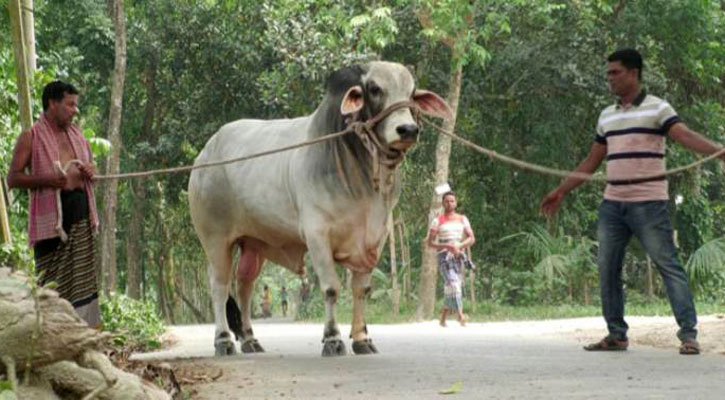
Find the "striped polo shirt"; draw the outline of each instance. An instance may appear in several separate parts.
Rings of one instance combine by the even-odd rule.
[[[674,124],[681,120],[669,103],[655,96],[646,94],[643,90],[630,106],[625,107],[618,103],[605,108],[600,115],[597,126],[597,134],[595,140],[599,143],[607,146],[607,162],[606,167],[608,184],[603,197],[608,200],[631,202],[657,200],[668,200],[668,184],[664,176],[645,180],[627,180],[638,176],[660,174],[665,172],[666,135]]]

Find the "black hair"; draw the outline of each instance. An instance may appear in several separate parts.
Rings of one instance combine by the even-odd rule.
[[[366,72],[364,67],[360,65],[353,65],[351,66],[342,68],[333,72],[328,78],[326,82],[326,88],[329,93],[335,95],[344,95],[347,90],[352,87],[358,85],[362,85],[362,77]]]
[[[442,195],[441,200],[445,199],[445,197],[450,195],[451,196],[456,197],[455,193],[452,191],[448,191]]]
[[[43,89],[42,100],[43,111],[47,111],[49,105],[49,101],[52,100],[58,102],[62,101],[62,100],[66,94],[73,95],[79,94],[78,90],[71,84],[57,80],[47,84]]]
[[[638,78],[641,82],[642,78],[643,62],[641,54],[637,50],[629,48],[618,50],[609,55],[607,59],[608,62],[620,62],[625,68],[630,69],[638,69]]]

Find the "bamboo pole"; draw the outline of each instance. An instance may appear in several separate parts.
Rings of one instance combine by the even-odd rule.
[[[35,72],[37,68],[36,63],[36,49],[35,44],[33,0],[22,0],[22,8],[21,8],[23,32],[23,39],[25,47],[25,59],[28,72],[31,77]]]
[[[21,0],[10,0],[8,4],[10,17],[16,72],[18,91],[18,100],[19,106],[21,127],[23,131],[29,130],[32,124],[32,109],[30,92],[29,71],[26,54],[24,29],[21,12]]]
[[[13,45],[13,49],[16,68],[16,76],[18,91],[18,99],[21,127],[23,131],[29,130],[32,124],[32,110],[30,100],[29,67],[27,64],[28,59],[26,54],[27,34],[24,34],[23,16],[21,12],[22,7],[21,0],[9,0],[8,7],[11,29],[11,38]],[[12,243],[12,238],[10,232],[8,215],[6,205],[6,198],[4,184],[0,184],[0,229],[3,243]],[[32,22],[32,17],[28,20]]]
[[[4,190],[4,185],[0,183],[0,222],[2,233],[2,243],[11,243],[12,239],[9,226],[9,220],[6,205]]]

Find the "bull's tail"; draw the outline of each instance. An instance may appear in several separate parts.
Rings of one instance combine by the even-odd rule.
[[[228,324],[231,330],[235,335],[236,340],[239,341],[242,336],[242,331],[243,329],[241,317],[241,312],[236,301],[233,296],[229,295],[228,299],[226,303],[226,315]]]

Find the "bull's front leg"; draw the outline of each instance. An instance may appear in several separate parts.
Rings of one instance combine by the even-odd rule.
[[[351,328],[350,336],[353,340],[352,345],[353,352],[358,355],[365,354],[373,354],[378,352],[368,335],[368,332],[365,320],[365,301],[371,289],[370,283],[371,279],[371,273],[367,273],[353,272],[352,282],[353,304],[353,318]]]
[[[312,238],[308,238],[308,246],[310,253],[312,263],[320,282],[320,286],[325,298],[326,321],[323,333],[323,337],[322,341],[323,345],[322,356],[326,357],[346,355],[346,348],[341,338],[340,331],[335,318],[336,303],[340,293],[341,285],[335,270],[335,265],[329,245],[326,241],[326,235],[317,235]]]

